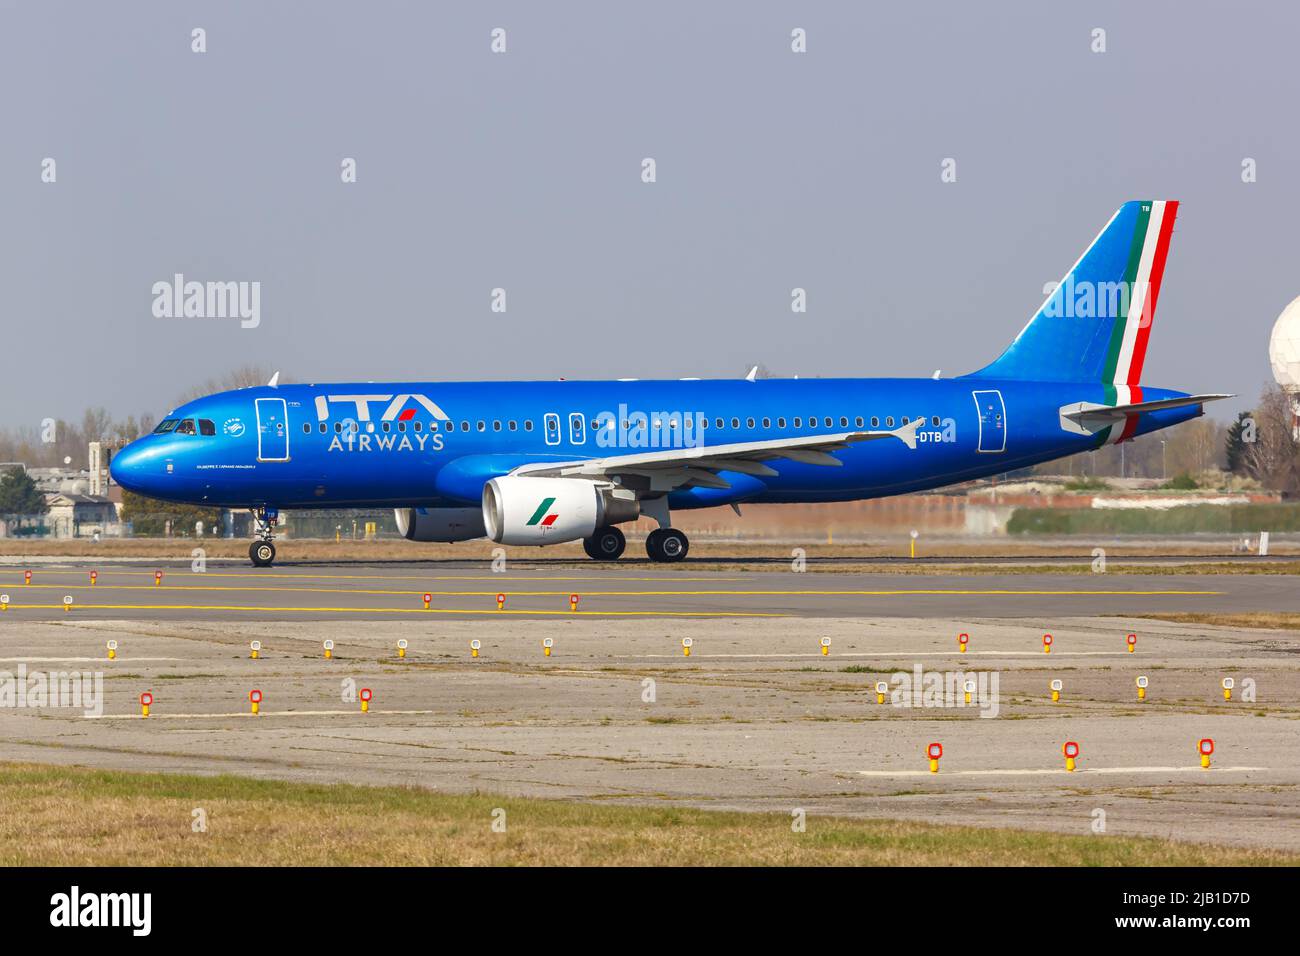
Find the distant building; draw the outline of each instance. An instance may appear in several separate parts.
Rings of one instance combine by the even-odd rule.
[[[107,496],[57,492],[46,496],[46,502],[49,509],[43,519],[49,536],[62,538],[100,536],[115,536],[120,534],[120,527],[117,504]]]

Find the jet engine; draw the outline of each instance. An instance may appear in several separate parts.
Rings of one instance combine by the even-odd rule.
[[[633,492],[605,483],[579,479],[531,477],[524,475],[508,475],[490,480],[484,487],[482,503],[482,521],[491,540],[507,545],[546,545],[588,538],[600,527],[637,519],[641,510]]]
[[[398,531],[409,540],[420,542],[455,542],[485,537],[482,509],[478,508],[395,508],[395,518]]]

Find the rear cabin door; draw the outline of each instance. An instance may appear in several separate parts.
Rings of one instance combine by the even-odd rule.
[[[979,390],[972,393],[978,411],[979,421],[978,451],[982,453],[1000,453],[1006,450],[1006,420],[1004,402],[999,390]]]
[[[258,398],[255,402],[258,432],[258,461],[289,461],[287,412],[286,401],[280,398]]]

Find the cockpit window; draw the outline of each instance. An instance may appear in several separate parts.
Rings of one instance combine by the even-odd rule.
[[[213,421],[204,419],[198,421],[200,435],[206,436],[215,436],[215,425]]]
[[[178,423],[178,419],[168,419],[163,421],[154,429],[154,433],[157,434],[169,433],[175,429]]]
[[[185,419],[176,428],[175,430],[177,434],[182,434],[191,435],[195,434],[195,425],[193,419]]]

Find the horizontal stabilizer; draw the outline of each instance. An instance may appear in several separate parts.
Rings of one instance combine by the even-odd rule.
[[[1080,433],[1090,433],[1125,420],[1131,415],[1203,404],[1212,401],[1234,397],[1228,394],[1203,394],[1196,395],[1111,406],[1088,402],[1083,402],[1061,407],[1060,412],[1063,429]],[[1074,427],[1067,426],[1067,419]]]

